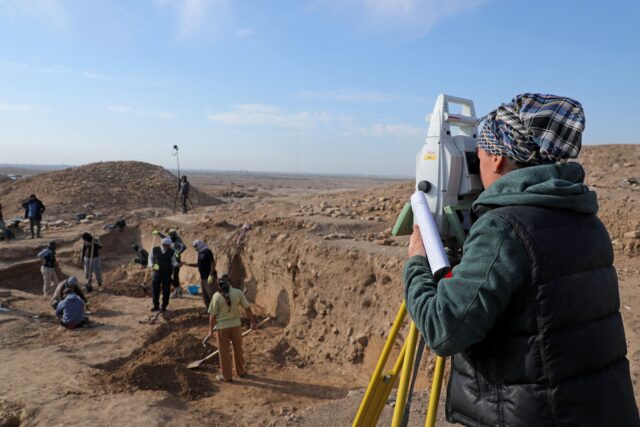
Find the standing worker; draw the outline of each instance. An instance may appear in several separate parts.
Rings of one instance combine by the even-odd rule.
[[[527,93],[489,113],[478,139],[480,178],[485,189],[471,207],[475,219],[465,243],[461,262],[454,268],[453,277],[435,282],[417,226],[411,238],[403,276],[407,309],[429,347],[440,356],[453,356],[446,406],[447,421],[471,426],[532,426],[555,425],[592,426],[640,426],[640,421],[630,374],[617,279],[610,236],[596,214],[598,210],[597,194],[584,185],[585,171],[579,163],[566,161],[578,157],[585,120],[582,105],[569,98]]]
[[[182,213],[185,214],[187,213],[187,203],[190,192],[190,184],[187,179],[186,175],[183,175],[180,180],[179,185],[179,193],[182,205]]]
[[[29,218],[31,237],[32,239],[41,237],[41,225],[42,215],[46,209],[44,205],[35,195],[36,194],[31,194],[27,200],[21,205],[25,210],[25,218]],[[34,233],[34,226],[37,229]]]
[[[173,249],[171,249],[172,243],[170,237],[164,237],[161,242],[161,247],[154,247],[152,250],[152,263],[153,267],[152,288],[152,299],[153,305],[151,309],[152,312],[165,312],[170,299],[170,290],[172,273],[174,268],[177,264]],[[160,290],[162,287],[162,306],[160,306]]]
[[[148,259],[149,255],[147,251],[143,248],[136,244],[132,244],[132,249],[136,254],[137,256],[131,261],[135,264],[140,264],[141,268],[145,268],[148,264]]]
[[[223,275],[218,284],[219,290],[214,294],[209,307],[210,318],[209,323],[209,332],[204,342],[210,338],[215,328],[217,332],[217,340],[221,372],[216,377],[219,381],[232,382],[231,348],[230,343],[233,348],[233,357],[236,373],[239,377],[245,377],[247,373],[244,368],[240,312],[239,307],[243,308],[250,322],[250,329],[256,329],[256,321],[249,304],[243,292],[230,285],[227,275]]]
[[[56,251],[57,245],[56,241],[50,241],[48,245],[45,249],[38,253],[37,257],[41,259],[41,271],[43,279],[43,295],[46,295],[49,287],[56,286],[58,282],[58,276],[62,276],[56,257]]]
[[[100,252],[102,246],[98,239],[93,237],[90,233],[86,232],[81,235],[83,242],[81,257],[83,263],[86,282],[85,287],[88,293],[92,291],[92,277],[94,274],[98,284],[98,289],[102,291],[102,276]]]
[[[217,278],[217,274],[215,266],[215,259],[213,253],[203,241],[199,240],[193,241],[193,246],[196,250],[198,254],[197,259],[197,263],[184,263],[184,265],[191,267],[197,267],[199,272],[203,299],[206,308],[208,308],[212,297],[217,290],[218,292]]]
[[[173,296],[178,298],[182,298],[182,291],[180,281],[181,255],[187,248],[182,239],[178,235],[176,229],[172,229],[167,233],[171,241],[171,248],[173,251],[176,262],[173,268],[171,281],[175,289]],[[166,236],[155,229],[152,233],[164,239]]]

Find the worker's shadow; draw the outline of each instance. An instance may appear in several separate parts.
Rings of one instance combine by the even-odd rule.
[[[250,375],[242,380],[242,384],[247,386],[265,389],[293,395],[314,398],[319,398],[329,400],[341,399],[347,396],[348,391],[337,387],[309,384],[301,383],[290,381],[277,380],[269,378],[261,377],[254,375]]]

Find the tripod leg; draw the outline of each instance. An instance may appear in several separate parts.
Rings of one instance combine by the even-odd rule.
[[[406,353],[407,342],[406,340],[392,370],[383,372],[377,379],[373,387],[374,392],[370,397],[366,411],[359,425],[368,427],[377,425],[379,418],[387,403],[390,394],[393,388],[396,384],[402,369],[403,364]]]
[[[414,323],[412,321],[409,334],[407,338],[407,346],[402,369],[402,373],[400,379],[400,383],[398,387],[396,402],[392,423],[392,427],[400,427],[402,424],[406,402],[407,402],[408,392],[413,367],[417,341],[418,339],[418,331]]]
[[[374,409],[380,409],[384,403],[377,402],[380,398],[377,393],[384,379],[382,374],[388,358],[407,312],[404,301],[399,310],[375,369],[372,375],[367,389],[355,418],[351,427],[366,427],[377,424],[377,417],[370,417]],[[405,352],[406,348],[405,347],[395,366],[399,369],[402,357]],[[389,380],[390,383],[396,377],[392,376]]]
[[[435,363],[432,386],[430,393],[428,410],[425,425],[427,427],[434,427],[435,425],[443,377],[446,358],[438,356]]]

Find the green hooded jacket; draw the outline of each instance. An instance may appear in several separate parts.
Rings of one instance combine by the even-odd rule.
[[[521,205],[573,210],[585,214],[596,214],[598,210],[597,196],[584,185],[584,170],[578,163],[533,166],[516,170],[503,176],[481,194],[473,205],[474,210],[487,210],[472,226],[463,248],[463,259],[453,270],[453,277],[442,280],[436,285],[426,257],[413,256],[404,265],[403,278],[406,306],[413,320],[425,339],[428,346],[438,355],[445,356],[460,352],[483,340],[509,303],[512,294],[531,277],[531,263],[530,258],[522,242],[510,225],[489,210],[494,207]]]

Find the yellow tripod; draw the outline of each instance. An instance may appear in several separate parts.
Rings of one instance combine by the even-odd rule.
[[[398,427],[402,425],[405,409],[409,396],[408,392],[414,363],[419,334],[415,324],[411,322],[409,334],[392,369],[384,372],[384,369],[400,329],[405,319],[407,312],[404,301],[398,312],[388,337],[354,421],[351,427],[372,427],[376,425],[389,396],[399,376],[400,378],[392,422],[392,427]],[[430,427],[434,426],[436,418],[444,370],[445,358],[437,356],[435,365],[425,426]]]
[[[409,334],[392,369],[388,372],[384,370],[400,329],[407,315],[405,303],[403,302],[394,322],[354,421],[351,427],[372,427],[376,425],[388,398],[400,375],[400,379],[391,427],[401,427],[405,416],[404,412],[409,398],[409,390],[419,334],[415,324],[411,322]],[[425,425],[427,427],[435,426],[437,412],[443,377],[446,358],[438,356],[435,363]],[[457,214],[458,210],[469,209],[465,204],[458,206],[448,206],[444,208],[445,216],[451,227],[456,240],[460,248],[464,243],[466,236]],[[392,232],[395,235],[411,235],[413,218],[409,202],[403,209]]]

